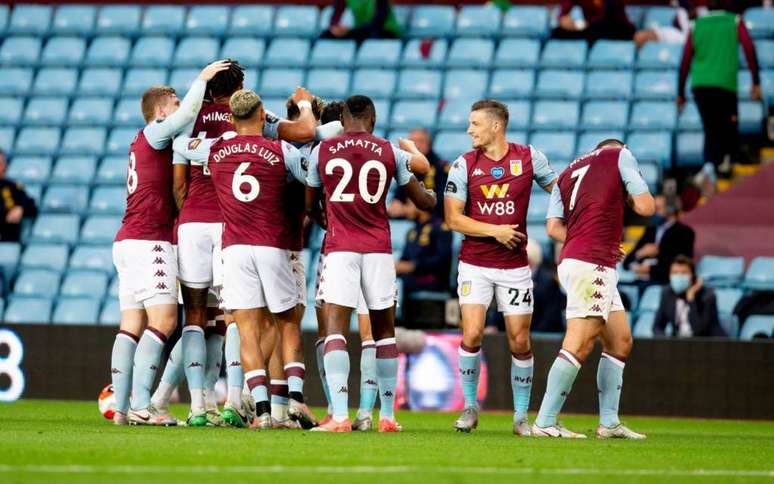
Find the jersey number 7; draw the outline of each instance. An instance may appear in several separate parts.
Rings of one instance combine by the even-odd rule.
[[[588,165],[572,172],[571,177],[573,179],[577,178],[572,192],[570,201],[569,210],[573,210],[575,206],[577,194],[580,186],[586,174],[590,167],[590,165]]]

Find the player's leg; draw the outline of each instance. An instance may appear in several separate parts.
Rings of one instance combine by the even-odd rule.
[[[369,312],[362,293],[358,302],[357,313],[358,323],[361,341],[360,372],[360,402],[358,412],[352,429],[364,431],[370,430],[373,424],[372,415],[378,392],[376,372],[376,345],[373,337]]]
[[[317,338],[315,348],[315,353],[318,372],[323,392],[327,402],[327,412],[326,416],[320,423],[327,423],[332,418],[333,410],[330,394],[326,378],[324,364],[324,345],[327,334],[326,326],[325,309],[324,301],[320,300],[315,300],[315,309],[318,326]]]
[[[223,426],[224,422],[218,407],[218,399],[215,387],[220,377],[223,359],[223,350],[226,328],[223,312],[212,306],[213,302],[217,305],[217,299],[211,292],[208,297],[208,322],[205,331],[206,358],[205,371],[204,390],[208,424],[214,426]]]
[[[274,345],[269,361],[270,391],[271,413],[273,428],[277,429],[298,428],[294,422],[289,419],[288,412],[288,404],[289,398],[288,381],[286,376],[282,359],[282,345],[279,335],[279,331],[275,329],[273,337]]]
[[[244,378],[256,406],[256,417],[250,424],[251,429],[271,429],[270,405],[269,401],[265,358],[262,351],[260,341],[260,321],[269,316],[264,308],[252,308],[250,309],[237,309],[233,311],[240,336],[240,351],[242,365],[245,373]]]
[[[174,391],[182,381],[184,373],[182,354],[182,339],[178,339],[167,359],[159,384],[151,398],[151,403],[158,413],[169,414],[169,402]]]
[[[147,321],[144,309],[122,309],[120,327],[114,342],[111,359],[111,371],[112,383],[116,400],[116,410],[113,421],[117,425],[124,425],[128,424],[127,417],[132,380],[134,357],[139,337],[146,325]]]
[[[244,378],[241,361],[240,348],[240,340],[239,331],[232,314],[224,313],[224,320],[226,327],[226,331],[224,351],[224,357],[226,366],[227,396],[226,404],[224,405],[223,416],[224,421],[229,425],[239,427],[243,420],[239,415],[243,415],[242,396],[244,382]]]

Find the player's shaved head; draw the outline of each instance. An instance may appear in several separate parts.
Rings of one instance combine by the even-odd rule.
[[[341,121],[342,115],[344,108],[344,101],[333,101],[328,103],[327,103],[323,109],[320,117],[320,121],[323,125],[333,121]]]
[[[498,101],[491,99],[487,99],[485,100],[481,100],[474,103],[471,108],[471,112],[480,111],[484,111],[488,115],[502,124],[502,131],[505,131],[507,127],[509,119],[509,112],[506,105]]]
[[[287,119],[291,121],[296,120],[300,115],[300,110],[293,99],[293,96],[289,96],[286,102]],[[321,114],[326,104],[324,100],[318,96],[314,96],[311,103],[312,107],[312,112],[316,120],[321,120]]]
[[[604,147],[622,147],[626,144],[622,141],[614,138],[610,138],[602,141],[596,146],[596,150]]]
[[[213,100],[220,97],[230,96],[238,90],[243,88],[244,76],[244,68],[236,60],[230,59],[225,60],[230,63],[228,69],[218,72],[207,84],[207,92]]]
[[[369,132],[373,131],[376,119],[375,106],[370,97],[361,95],[354,95],[347,98],[344,104],[344,109],[342,115],[342,123],[346,130],[356,130],[360,128],[364,129]]]
[[[250,89],[242,89],[233,93],[230,99],[229,105],[234,119],[239,120],[247,120],[249,119],[262,108],[262,102],[260,96]]]
[[[169,86],[152,86],[145,91],[141,100],[141,108],[144,119],[148,123],[155,119],[157,116],[156,111],[158,106],[165,104],[169,101],[170,98],[176,97],[176,93],[175,89]]]

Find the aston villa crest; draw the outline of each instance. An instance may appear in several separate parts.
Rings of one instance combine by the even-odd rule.
[[[522,160],[510,160],[510,174],[514,176],[520,176],[522,173]]]

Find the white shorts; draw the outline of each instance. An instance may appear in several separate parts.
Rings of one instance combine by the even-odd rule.
[[[529,267],[506,269],[487,268],[460,262],[458,272],[458,294],[460,304],[481,304],[488,307],[494,296],[496,299],[498,311],[505,315],[518,315],[533,314],[533,281]]]
[[[352,308],[357,308],[359,299],[363,298],[368,310],[381,310],[389,308],[395,304],[396,287],[396,277],[394,260],[391,254],[375,253],[335,252],[326,255],[321,262],[323,267],[316,299],[330,303]]]
[[[559,280],[567,295],[566,319],[573,319],[591,317],[600,317],[607,321],[609,313],[616,311],[623,311],[624,307],[617,287],[618,275],[615,269],[573,259],[564,259],[558,267]]]
[[[317,268],[315,290],[315,307],[321,308],[325,301],[321,297],[319,292],[323,266],[324,266],[325,256],[322,252],[320,254]],[[356,308],[356,313],[360,315],[367,315],[370,313],[361,289]]]
[[[122,240],[113,244],[113,261],[119,276],[119,301],[121,310],[136,309],[141,309],[160,304],[177,304],[177,265],[171,242],[161,241],[133,240]]]
[[[305,269],[302,256],[300,251],[291,251],[290,254],[291,268],[295,280],[298,297],[298,303],[306,307],[307,290],[306,289],[306,280]]]
[[[659,42],[681,44],[685,43],[687,36],[687,32],[672,26],[661,26],[653,29]]]
[[[222,285],[222,263],[221,246],[223,223],[184,223],[178,227],[178,258],[179,276],[181,284],[194,289],[203,289],[211,286],[216,287]]]
[[[224,277],[222,293],[223,307],[228,310],[262,308],[267,306],[272,313],[280,313],[295,307],[298,302],[298,293],[296,281],[291,269],[290,251],[272,247],[245,245],[232,245],[222,251],[224,264]]]

